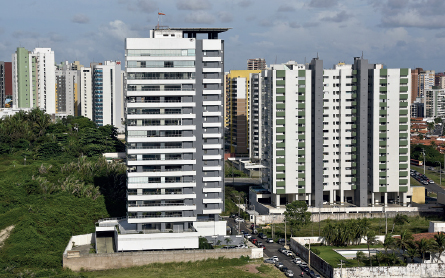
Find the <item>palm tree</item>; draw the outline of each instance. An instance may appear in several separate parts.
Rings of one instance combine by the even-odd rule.
[[[332,245],[333,241],[334,243],[335,231],[335,225],[330,221],[332,220],[328,220],[327,223],[328,224],[324,227],[322,232],[325,239],[329,245]]]
[[[383,244],[385,249],[385,253],[387,253],[388,248],[393,248],[395,243],[395,239],[392,236],[392,234],[386,234],[385,237],[384,242]]]
[[[439,233],[436,234],[438,235],[434,235],[434,239],[436,244],[437,250],[439,254],[437,259],[437,263],[439,261],[442,254],[445,250],[445,233],[441,232]]]
[[[372,258],[370,252],[370,245],[373,245],[377,243],[375,232],[373,230],[369,230],[366,235],[366,244],[367,242],[369,256],[370,262],[371,268],[372,266]]]
[[[390,253],[386,255],[388,265],[390,266],[391,265],[395,265],[399,263],[399,261],[400,261],[398,256],[396,256],[398,255],[394,253]]]
[[[375,256],[379,266],[381,266],[381,262],[385,259],[385,254],[381,252],[377,252]]]
[[[364,252],[360,251],[359,250],[356,254],[356,258],[358,263],[358,266],[360,266],[360,262],[364,260],[365,259],[365,255]]]
[[[402,253],[403,254],[405,250],[409,247],[411,242],[412,242],[413,238],[412,234],[406,230],[404,230],[396,241],[396,245],[401,249]]]
[[[431,240],[428,240],[424,238],[423,237],[420,241],[416,241],[417,247],[418,252],[422,255],[422,263],[424,263],[425,258],[425,254],[428,252],[430,252],[433,245]]]
[[[404,255],[405,258],[409,258],[411,259],[411,263],[414,262],[414,258],[418,256],[419,256],[419,252],[418,252],[417,248],[414,247],[416,246],[412,246],[408,247]]]

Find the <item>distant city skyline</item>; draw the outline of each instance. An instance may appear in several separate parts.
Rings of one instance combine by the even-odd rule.
[[[3,14],[0,20],[0,61],[11,61],[11,56],[19,46],[31,49],[40,47],[54,49],[56,62],[78,60],[87,66],[92,62],[100,62],[106,60],[124,60],[124,38],[148,37],[149,32],[157,23],[158,11],[166,14],[160,16],[161,25],[173,27],[228,27],[233,28],[220,37],[225,41],[225,70],[245,69],[247,58],[265,58],[268,65],[293,60],[302,63],[307,62],[318,55],[329,68],[339,62],[352,63],[351,57],[361,56],[373,63],[382,63],[391,68],[422,68],[442,73],[445,69],[443,49],[445,45],[445,23],[442,19],[442,12],[445,8],[445,1],[425,0],[315,0],[288,1],[242,0],[219,1],[201,0],[169,0],[159,3],[153,0],[124,1],[120,0],[107,1],[83,0],[69,2],[24,0],[19,2],[5,1],[2,5]]]

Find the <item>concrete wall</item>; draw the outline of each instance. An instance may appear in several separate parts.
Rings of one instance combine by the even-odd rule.
[[[445,222],[437,221],[430,221],[428,231],[429,233],[440,232],[445,232]]]
[[[315,269],[322,275],[326,277],[333,277],[333,270],[332,266],[312,252],[310,252],[310,266]],[[309,250],[303,245],[299,243],[294,239],[296,238],[291,238],[290,246],[291,250],[308,263],[309,255]],[[311,243],[317,239],[321,239],[317,237],[310,237]],[[342,276],[345,277],[355,277],[353,276]]]
[[[440,192],[438,192],[437,197],[437,203],[440,204],[445,204],[445,194],[444,194]]]
[[[385,218],[385,213],[380,212],[372,213],[345,213],[342,212],[338,213],[320,213],[322,214],[314,213],[311,216],[311,221],[317,222],[329,219],[334,220],[340,220],[364,218]],[[427,211],[399,211],[401,212],[393,211],[388,211],[386,214],[388,218],[394,218],[397,214],[406,215],[410,217],[422,216],[423,217],[439,215],[443,215],[443,209]]]
[[[408,278],[431,277],[445,277],[445,264],[441,263],[442,264],[408,264],[407,266],[393,267],[367,267],[345,268],[341,269],[336,267],[333,272],[333,277],[336,278],[350,277],[359,278],[369,278],[373,277],[386,278]]]
[[[93,242],[94,237],[93,233],[89,233],[91,234],[86,234],[73,236],[71,237],[65,250],[63,254],[66,255],[68,251],[72,250],[73,245],[77,246],[79,245],[83,245],[92,244]]]
[[[220,257],[231,258],[238,258],[242,256],[248,256],[251,258],[263,258],[263,249],[257,248],[249,248],[247,249],[223,249],[201,250],[187,250],[165,251],[135,252],[128,252],[108,254],[90,254],[86,256],[70,258],[69,259],[65,253],[63,256],[63,267],[68,268],[74,271],[79,271],[82,269],[88,271],[123,268],[135,266],[139,266],[154,263],[181,262],[204,260],[210,258],[216,259]]]

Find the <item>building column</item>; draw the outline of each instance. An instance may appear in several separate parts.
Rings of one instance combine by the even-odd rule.
[[[371,194],[371,203],[372,201],[371,206],[374,207],[375,205],[375,194],[373,191]]]
[[[311,196],[312,198],[311,194],[308,193],[307,195],[308,197],[308,206],[309,206],[313,205],[311,203],[311,198],[312,200]]]
[[[402,193],[401,198],[401,200],[400,200],[405,208],[407,205],[407,198],[408,200],[407,195],[407,193]]]
[[[339,192],[340,190],[340,205],[344,205],[345,202],[344,197],[344,190],[340,189]]]
[[[330,193],[329,198],[329,203],[332,204],[334,203],[334,196],[333,198],[334,194],[334,192],[335,191],[331,190],[328,192]]]
[[[336,201],[336,196],[337,190],[333,190],[333,203],[337,202]]]
[[[275,206],[278,207],[280,206],[280,195],[279,194],[275,194]]]
[[[384,195],[384,206],[387,207],[387,192],[385,192]]]

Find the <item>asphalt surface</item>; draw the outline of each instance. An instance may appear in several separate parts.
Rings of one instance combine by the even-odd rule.
[[[301,275],[302,271],[299,266],[291,262],[292,258],[285,255],[278,251],[279,248],[283,248],[285,244],[271,243],[267,243],[265,239],[259,239],[258,236],[251,233],[252,231],[250,228],[251,223],[241,222],[239,228],[237,222],[236,224],[233,218],[226,218],[227,224],[231,227],[237,227],[236,231],[243,230],[247,232],[260,241],[264,244],[266,248],[263,252],[264,259],[269,258],[276,255],[279,259],[279,261],[283,263],[283,265],[294,272],[294,277],[302,277]],[[303,273],[305,278],[311,278],[307,273]],[[309,268],[317,273],[318,273],[314,268]],[[283,278],[285,275],[283,272]]]

